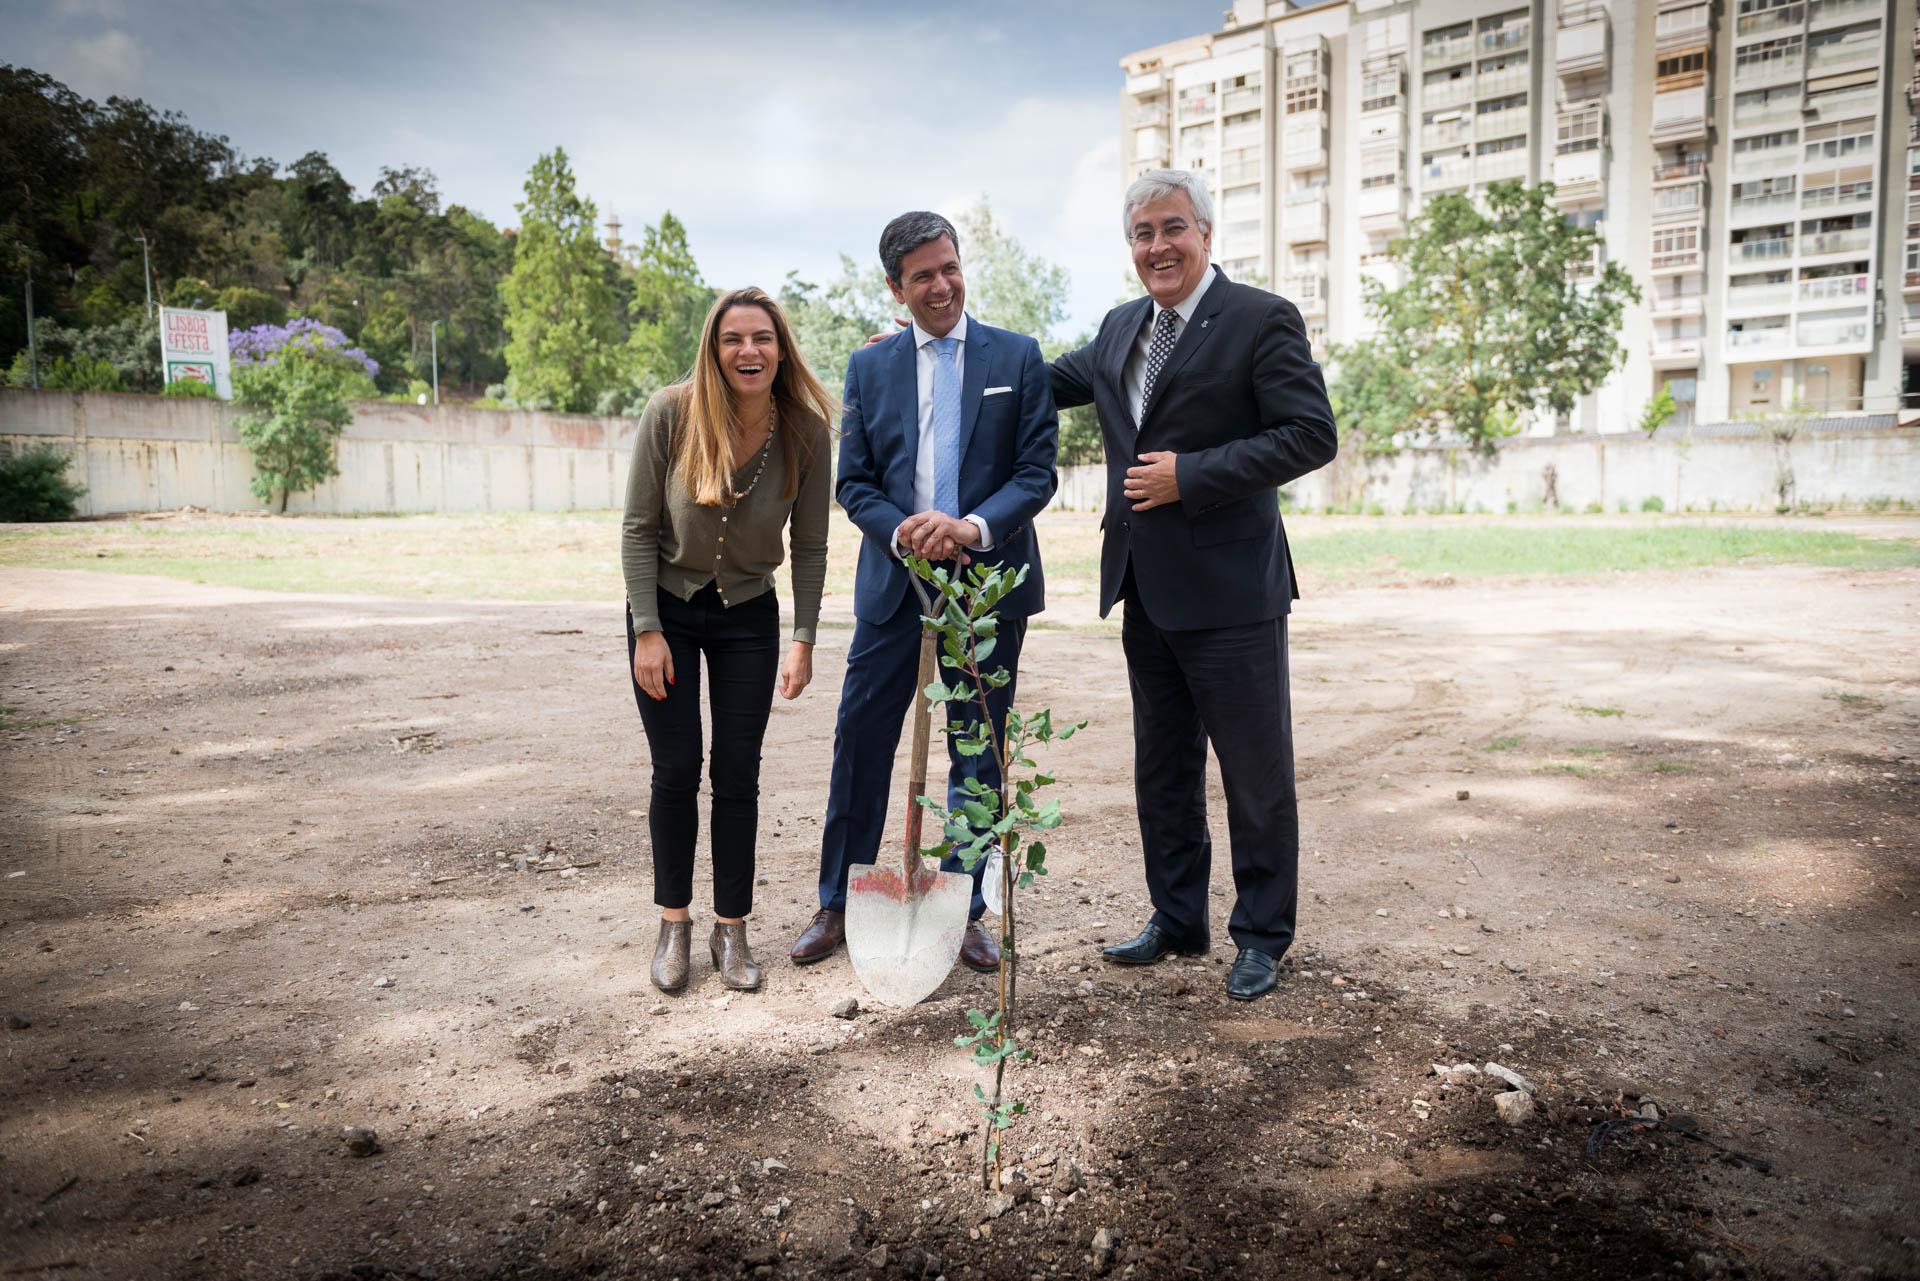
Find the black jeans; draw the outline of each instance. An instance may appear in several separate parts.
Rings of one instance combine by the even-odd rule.
[[[772,590],[730,608],[722,604],[716,586],[708,585],[687,602],[663,589],[658,591],[658,609],[676,680],[658,702],[631,682],[649,744],[652,765],[649,825],[653,855],[656,905],[670,909],[686,908],[691,902],[703,741],[700,696],[701,657],[706,659],[713,728],[709,776],[712,800],[711,834],[715,915],[741,918],[751,911],[754,885],[758,784],[762,747],[778,671],[779,604]],[[630,683],[636,639],[630,610],[627,621]]]

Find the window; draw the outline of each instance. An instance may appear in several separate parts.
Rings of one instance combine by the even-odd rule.
[[[1295,88],[1290,85],[1286,92],[1284,109],[1287,115],[1319,110],[1323,107],[1322,89],[1317,83],[1301,88]]]
[[[1812,127],[1807,130],[1804,161],[1810,163],[1822,160],[1837,160],[1856,155],[1870,156],[1874,149],[1875,133],[1873,118],[1866,118]]]
[[[1363,112],[1390,108],[1398,105],[1403,87],[1403,77],[1399,66],[1364,73],[1362,80],[1362,99],[1361,108]]]
[[[1528,102],[1528,96],[1525,92],[1479,101],[1476,106],[1476,114],[1485,115],[1494,112],[1525,108]]]
[[[1784,71],[1799,61],[1801,40],[1799,35],[1747,44],[1736,51],[1735,79],[1742,80],[1761,77]]]
[[[1733,150],[1736,156],[1792,147],[1798,140],[1798,131],[1780,131],[1741,138],[1734,140]]]
[[[1524,136],[1509,137],[1476,143],[1476,154],[1483,156],[1511,151],[1525,150],[1528,142]]]
[[[1570,154],[1601,149],[1604,130],[1604,113],[1598,107],[1575,112],[1564,113],[1558,118],[1556,134],[1556,154]]]
[[[1694,50],[1670,57],[1658,59],[1656,63],[1656,76],[1660,79],[1704,72],[1706,55],[1704,50]]]

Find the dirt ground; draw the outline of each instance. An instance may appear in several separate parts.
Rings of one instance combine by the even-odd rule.
[[[749,928],[770,975],[760,994],[725,994],[697,946],[694,983],[664,999],[645,980],[653,934],[643,738],[625,684],[620,616],[606,605],[495,605],[277,595],[110,574],[0,569],[0,893],[0,1272],[37,1277],[1085,1276],[1900,1277],[1920,1275],[1920,1092],[1915,1091],[1920,571],[1748,568],[1552,582],[1316,591],[1291,622],[1303,830],[1301,935],[1278,993],[1245,1007],[1222,996],[1231,887],[1217,779],[1214,954],[1135,972],[1102,966],[1097,945],[1131,936],[1146,913],[1130,790],[1130,727],[1118,635],[1069,598],[1028,639],[1020,702],[1092,724],[1052,754],[1066,814],[1047,880],[1024,909],[1020,1016],[1037,1056],[1012,1072],[1032,1111],[1008,1136],[1017,1178],[997,1201],[981,1189],[973,1070],[951,1041],[990,988],[963,970],[922,1007],[828,1013],[859,988],[845,956],[799,971],[784,952],[809,914],[846,628],[824,630],[811,692],[774,710],[766,757],[759,900]],[[1493,1060],[1532,1083],[1533,1114],[1504,1123],[1486,1077],[1429,1068]],[[1597,1125],[1648,1108],[1766,1169],[1670,1128]],[[381,1151],[353,1156],[342,1127],[372,1127]]]

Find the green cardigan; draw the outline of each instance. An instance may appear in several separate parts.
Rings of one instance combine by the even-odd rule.
[[[655,591],[664,589],[687,601],[708,584],[717,582],[723,603],[730,608],[770,590],[786,552],[783,529],[791,527],[794,640],[813,643],[825,578],[832,461],[827,424],[808,418],[800,430],[811,447],[811,457],[800,459],[797,491],[791,501],[782,497],[788,476],[785,432],[775,432],[761,480],[747,497],[729,508],[697,505],[672,470],[673,445],[684,389],[668,388],[654,394],[643,412],[632,451],[622,531],[622,561],[630,611],[636,633],[662,630]],[[757,458],[732,477],[737,487],[751,481]]]

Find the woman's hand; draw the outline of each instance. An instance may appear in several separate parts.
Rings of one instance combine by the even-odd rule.
[[[785,699],[792,700],[798,697],[810,683],[812,678],[812,657],[813,647],[811,643],[795,640],[791,645],[779,673],[778,690]]]
[[[674,671],[670,650],[661,631],[648,631],[637,636],[633,659],[633,677],[642,690],[657,701],[664,700],[668,686],[674,683]]]

